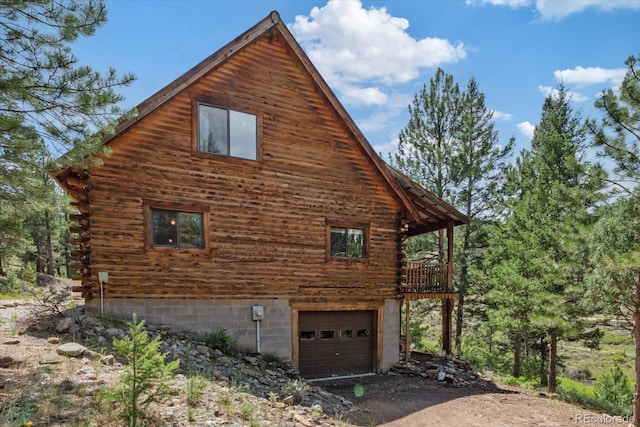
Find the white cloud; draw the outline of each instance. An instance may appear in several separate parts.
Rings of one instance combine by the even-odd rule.
[[[493,119],[498,120],[508,121],[512,119],[513,118],[512,114],[503,112],[497,110],[493,110]]]
[[[383,160],[388,161],[390,156],[395,156],[398,151],[398,145],[399,139],[395,138],[385,143],[373,146],[375,152],[379,154]]]
[[[583,86],[597,84],[609,84],[612,86],[616,87],[620,86],[627,71],[627,68],[606,69],[599,67],[590,67],[586,68],[578,66],[573,69],[557,70],[553,73],[557,80],[566,84],[573,84]]]
[[[606,11],[611,11],[615,9],[640,9],[640,3],[636,0],[549,0],[538,0],[536,3],[538,10],[544,19],[551,20],[560,20],[573,13],[581,12],[588,8],[594,8]]]
[[[534,5],[537,10],[543,19],[559,21],[572,14],[581,12],[589,8],[594,8],[606,11],[611,11],[615,9],[625,9],[640,10],[640,2],[637,0],[534,0],[465,0],[468,5],[483,5],[488,4],[496,6],[507,6],[515,9],[516,8]]]
[[[587,96],[578,92],[567,90],[567,96],[571,101],[576,102],[585,102],[589,100]],[[545,86],[539,85],[538,90],[546,97],[550,95],[557,96],[559,90],[555,87]]]
[[[444,39],[430,37],[416,40],[407,31],[410,22],[406,19],[392,16],[384,7],[364,9],[360,1],[351,1],[329,0],[325,6],[313,8],[308,16],[298,15],[290,26],[292,32],[316,66],[332,87],[338,87],[338,82],[372,86],[374,90],[367,89],[359,94],[351,93],[353,98],[375,103],[382,99],[380,90],[375,87],[381,84],[390,85],[407,82],[418,77],[422,69],[458,61],[466,57],[465,45],[461,42],[451,43]]]
[[[388,101],[382,106],[369,111],[368,117],[362,117],[357,120],[358,125],[361,130],[366,133],[377,134],[383,133],[392,137],[396,137],[400,131],[399,127],[404,127],[409,119],[406,115],[407,111],[407,106],[411,103],[412,95],[400,92],[401,93],[393,93],[388,97]]]
[[[376,87],[361,88],[351,85],[338,85],[334,88],[340,91],[341,95],[341,101],[353,105],[382,105],[386,103],[388,99],[388,95],[378,88]]]
[[[519,132],[530,140],[533,138],[536,126],[527,121],[526,120],[525,122],[518,123],[516,126]]]
[[[466,4],[471,5],[479,5],[488,4],[496,6],[507,6],[514,9],[520,7],[526,6],[531,4],[531,0],[466,0]]]

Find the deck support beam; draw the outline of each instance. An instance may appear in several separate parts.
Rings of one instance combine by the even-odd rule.
[[[405,296],[405,352],[404,357],[405,361],[409,361],[411,352],[410,349],[411,344],[410,331],[410,303],[411,299],[407,296]]]
[[[451,355],[451,339],[452,323],[453,301],[450,299],[442,299],[442,349],[444,354]],[[454,223],[450,220],[447,224],[447,290],[451,293],[453,290],[453,267],[454,245]]]

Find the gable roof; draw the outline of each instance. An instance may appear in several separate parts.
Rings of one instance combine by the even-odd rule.
[[[292,51],[344,123],[372,165],[377,170],[400,201],[405,210],[405,221],[409,223],[411,230],[421,231],[415,234],[446,228],[449,221],[453,221],[455,225],[467,223],[468,219],[454,208],[425,190],[412,180],[389,166],[379,157],[323,78],[282,21],[278,12],[272,11],[269,15],[245,32],[176,79],[137,106],[137,115],[119,123],[114,133],[103,138],[103,143],[108,144],[115,138],[125,132],[138,122],[216,68],[241,49],[255,40],[275,30],[285,39]],[[61,183],[68,172],[64,169],[55,173],[56,180]]]
[[[410,178],[391,166],[387,165],[386,166],[400,187],[405,193],[409,199],[421,216],[420,220],[415,223],[410,223],[408,231],[409,236],[422,234],[444,228],[442,224],[451,221],[455,225],[461,225],[470,222],[468,217],[434,194],[428,191]]]

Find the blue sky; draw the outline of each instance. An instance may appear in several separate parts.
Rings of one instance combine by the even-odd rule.
[[[385,158],[396,150],[398,133],[408,122],[407,105],[440,66],[463,88],[472,76],[476,79],[494,118],[502,143],[515,135],[518,149],[529,147],[533,129],[539,120],[544,97],[562,80],[572,95],[575,107],[586,117],[599,117],[592,105],[601,90],[618,86],[626,71],[624,62],[629,55],[640,55],[640,0],[398,0],[376,1],[342,0],[309,1],[305,0],[268,1],[264,0],[106,0],[109,21],[91,37],[79,41],[73,49],[80,62],[102,72],[113,66],[121,73],[133,72],[138,81],[122,91],[126,98],[123,107],[135,106],[268,15],[271,10],[277,11],[373,146]]]

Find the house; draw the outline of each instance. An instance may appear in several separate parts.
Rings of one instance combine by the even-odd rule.
[[[114,134],[104,139],[112,154],[102,157],[103,166],[80,170],[69,167],[55,173],[56,180],[73,198],[77,213],[72,216],[79,285],[88,311],[130,318],[133,313],[150,323],[169,324],[177,328],[206,332],[223,327],[244,348],[291,359],[305,377],[316,377],[384,371],[399,360],[402,303],[415,298],[437,298],[443,301],[444,348],[448,351],[453,297],[452,276],[453,227],[467,222],[466,217],[381,160],[275,12],[139,105],[137,116],[120,124]],[[446,229],[449,239],[449,258],[436,265],[408,265],[403,251],[406,237]]]

